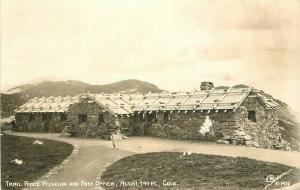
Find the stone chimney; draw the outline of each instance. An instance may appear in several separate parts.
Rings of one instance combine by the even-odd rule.
[[[210,90],[214,88],[214,86],[212,82],[201,82],[200,90]]]

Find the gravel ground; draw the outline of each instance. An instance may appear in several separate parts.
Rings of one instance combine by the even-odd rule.
[[[87,182],[93,182],[100,181],[99,178],[108,165],[117,160],[126,156],[138,153],[155,152],[167,151],[186,152],[200,153],[207,154],[228,156],[237,157],[246,157],[259,160],[279,163],[300,168],[300,152],[289,152],[265,149],[252,148],[243,146],[217,144],[209,142],[201,142],[182,140],[174,140],[152,137],[132,137],[117,142],[115,150],[112,146],[111,141],[87,138],[75,138],[59,137],[59,134],[32,133],[8,132],[7,134],[51,139],[68,142],[76,146],[77,148],[76,152],[65,162],[61,168],[54,173],[50,174],[47,178],[44,177],[40,179],[49,182],[59,182],[63,180],[65,182],[82,182],[83,180]],[[60,189],[101,189],[94,183],[92,187],[83,183],[76,187],[64,187]],[[50,187],[49,188],[43,187],[43,189],[55,189]]]

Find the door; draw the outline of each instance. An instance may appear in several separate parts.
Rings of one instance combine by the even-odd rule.
[[[45,132],[49,132],[49,120],[46,120],[45,123],[45,128],[44,126]]]
[[[42,119],[44,120],[44,130],[45,132],[49,132],[50,130],[50,122],[52,118],[52,114],[50,113],[45,113],[42,115]]]
[[[152,124],[155,124],[157,122],[156,113],[154,112],[150,112],[152,113],[145,113],[145,120],[144,135],[153,135],[151,129]]]
[[[145,121],[144,126],[144,134],[145,136],[148,135],[149,120],[148,114],[149,113],[145,113],[144,117]]]

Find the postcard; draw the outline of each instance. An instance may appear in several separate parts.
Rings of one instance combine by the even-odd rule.
[[[1,78],[1,190],[115,190],[122,189],[139,190],[143,189],[156,190],[221,190],[300,189],[300,118],[300,74],[300,0],[293,0],[138,0],[1,0],[1,60],[0,64]]]

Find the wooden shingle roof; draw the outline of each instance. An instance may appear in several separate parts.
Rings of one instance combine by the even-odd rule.
[[[186,110],[234,110],[238,108],[243,101],[248,95],[252,90],[252,88],[232,88],[228,89],[220,89],[205,91],[184,92],[159,94],[148,94],[142,97],[143,98],[134,105],[131,106],[134,111],[156,111],[160,110],[164,111],[179,110],[177,111]]]
[[[242,103],[245,99],[254,89],[250,87],[248,88],[239,88],[219,89],[205,90],[189,92],[173,92],[155,93],[126,95],[118,94],[92,94],[88,93],[83,95],[79,95],[74,97],[63,97],[35,98],[31,100],[17,109],[16,112],[65,112],[85,98],[90,98],[113,115],[129,115],[135,112],[152,111],[186,111],[193,110],[191,111],[216,110],[216,111],[223,110],[231,110],[235,111]],[[256,92],[256,96],[268,110],[279,106],[275,101]]]
[[[30,100],[26,103],[15,110],[16,113],[41,112],[65,112],[67,111],[73,106],[80,102],[85,95],[77,95],[79,96],[69,97],[71,96],[63,97],[54,97],[52,96],[47,98],[43,97],[39,98],[36,97]]]

